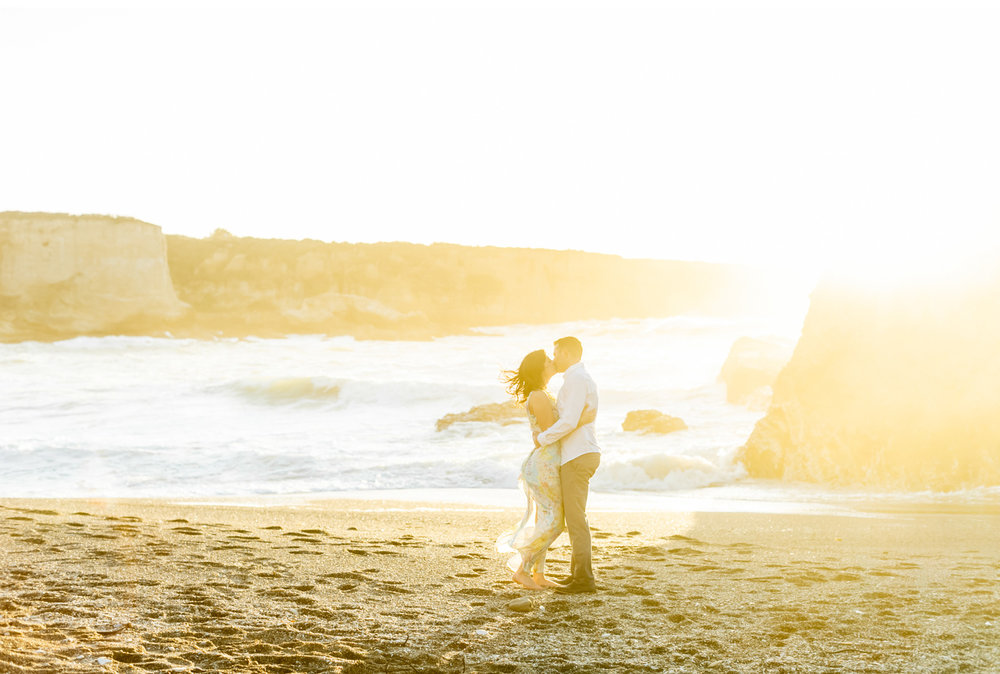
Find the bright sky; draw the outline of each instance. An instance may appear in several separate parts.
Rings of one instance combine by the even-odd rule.
[[[577,249],[644,257],[822,265],[835,258],[879,260],[994,244],[1000,227],[1000,10],[953,3],[682,3],[497,3],[471,1],[447,3],[327,2],[327,8],[264,4],[171,9],[131,1],[115,9],[0,9],[0,209],[126,214],[160,225],[166,232],[203,236],[220,226],[238,235],[347,241],[395,240]]]

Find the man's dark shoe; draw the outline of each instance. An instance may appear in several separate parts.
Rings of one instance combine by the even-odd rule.
[[[592,581],[585,581],[575,580],[556,589],[555,592],[561,594],[593,593],[597,591],[597,585]]]

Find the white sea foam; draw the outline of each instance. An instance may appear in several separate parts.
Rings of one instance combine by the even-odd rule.
[[[802,489],[746,480],[742,467],[732,459],[761,413],[725,403],[725,388],[715,379],[733,341],[743,335],[777,334],[792,338],[798,326],[751,319],[680,317],[667,319],[599,321],[483,329],[476,335],[448,337],[427,342],[386,342],[307,336],[272,339],[181,340],[154,338],[79,338],[59,343],[0,344],[0,496],[110,496],[209,497],[227,495],[322,493],[334,491],[440,489],[512,490],[531,441],[526,424],[458,423],[438,433],[434,422],[443,415],[506,399],[499,372],[516,366],[523,355],[569,333],[578,335],[585,343],[585,359],[602,392],[597,432],[604,452],[593,486],[600,493],[692,494],[764,492],[802,499]],[[663,436],[623,432],[620,425],[628,411],[652,407],[685,419],[690,429]]]

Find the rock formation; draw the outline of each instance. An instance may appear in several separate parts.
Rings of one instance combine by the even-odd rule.
[[[179,301],[172,286],[166,255],[165,239],[159,227],[130,218],[6,212],[0,214],[0,338],[55,338],[69,336],[144,331],[177,319],[185,313],[186,305]]]
[[[239,238],[220,232],[205,239],[167,236],[171,272],[179,297],[196,309],[197,324],[206,331],[276,333],[296,331],[383,337],[416,338],[464,332],[476,326],[553,322],[588,319],[657,317],[684,313],[721,314],[761,307],[771,301],[781,280],[747,268],[718,264],[624,259],[616,256],[568,251],[396,243],[357,244]]]
[[[747,267],[706,263],[623,259],[617,256],[568,251],[396,243],[356,244],[235,237],[221,230],[204,240],[172,235],[164,238],[158,227],[129,218],[46,214],[0,213],[0,340],[46,339],[88,334],[171,334],[178,337],[275,336],[311,333],[385,339],[422,339],[466,332],[477,326],[595,319],[660,317],[684,313],[723,314],[772,307],[786,279]]]
[[[638,431],[665,434],[689,428],[682,419],[665,414],[657,410],[642,410],[630,411],[622,425],[623,431]]]
[[[441,432],[455,423],[464,422],[486,422],[506,425],[519,422],[527,418],[524,406],[511,400],[499,403],[492,403],[476,406],[463,413],[449,414],[439,419],[436,423],[436,430]]]
[[[727,385],[727,402],[749,406],[756,409],[764,409],[770,398],[772,385],[778,374],[791,357],[792,348],[782,340],[741,337],[732,346],[728,356],[719,373],[718,379]]]
[[[905,285],[873,291],[828,278],[814,293],[794,356],[775,381],[773,402],[741,451],[750,476],[850,485],[921,490],[944,490],[1000,483],[1000,329],[1000,281],[992,269],[986,274],[969,274],[944,282]]]

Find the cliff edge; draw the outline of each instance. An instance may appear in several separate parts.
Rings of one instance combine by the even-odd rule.
[[[175,294],[167,262],[165,239],[159,226],[129,218],[89,215],[79,216],[43,213],[1,212],[0,217],[0,337],[58,338],[63,336],[94,335],[141,332],[149,326],[177,319],[185,313],[186,307]]]

